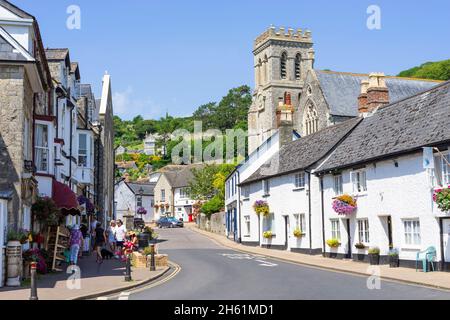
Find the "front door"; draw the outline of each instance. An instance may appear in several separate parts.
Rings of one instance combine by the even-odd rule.
[[[443,257],[445,262],[450,262],[450,218],[446,218],[448,219],[442,219],[442,230],[443,248]]]

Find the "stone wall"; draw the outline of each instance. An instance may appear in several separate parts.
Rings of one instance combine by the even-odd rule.
[[[210,232],[215,233],[226,236],[226,227],[225,212],[222,212],[214,214],[209,218],[203,214],[200,215],[198,219],[198,223],[197,224],[200,229]]]

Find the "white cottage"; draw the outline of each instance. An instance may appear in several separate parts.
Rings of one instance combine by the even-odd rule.
[[[323,217],[323,239],[326,256],[366,261],[369,247],[379,247],[382,263],[387,261],[389,249],[396,248],[399,252],[400,266],[415,267],[416,253],[433,246],[437,251],[437,257],[441,270],[448,270],[450,263],[450,246],[448,239],[450,232],[450,214],[439,211],[433,200],[434,188],[440,186],[448,186],[450,182],[450,81],[439,86],[395,103],[372,110],[367,110],[366,116],[361,122],[316,171],[323,185],[323,192],[320,196],[321,208],[318,215]],[[332,208],[335,197],[346,194],[357,200],[357,210],[347,215],[338,215]],[[435,154],[434,169],[424,168],[424,147],[432,147]],[[331,248],[324,243],[332,239],[337,239],[341,245],[336,248]],[[364,110],[364,99],[360,104],[360,109]]]
[[[285,145],[268,161],[240,185],[243,203],[241,207],[243,244],[259,246],[310,254],[322,254],[321,225],[321,217],[316,207],[317,202],[315,197],[320,193],[319,179],[310,173],[317,163],[327,155],[362,119],[356,118],[328,128]],[[269,206],[269,216],[257,216],[253,206],[258,201],[265,201]],[[264,237],[265,232],[271,232],[271,238]]]
[[[133,183],[123,180],[115,185],[115,195],[117,219],[123,220],[125,216],[134,216],[137,218],[143,218],[146,223],[149,223],[155,221],[154,206],[154,191],[155,183]],[[137,213],[139,208],[143,208],[148,212],[142,216]]]

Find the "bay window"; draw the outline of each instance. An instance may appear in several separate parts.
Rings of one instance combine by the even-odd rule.
[[[83,167],[88,167],[88,150],[87,135],[85,134],[79,134],[79,140],[78,159],[78,166]]]

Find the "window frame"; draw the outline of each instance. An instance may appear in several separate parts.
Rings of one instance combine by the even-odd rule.
[[[333,175],[333,190],[335,195],[338,196],[343,194],[343,174]],[[338,180],[340,181],[337,181]]]
[[[293,215],[294,217],[294,223],[295,227],[294,230],[298,228],[299,228],[304,236],[306,233],[306,215],[303,213],[297,213]]]
[[[244,222],[246,234],[245,232],[244,237],[250,237],[251,235],[251,219],[250,215],[246,215],[245,217],[244,215]]]
[[[408,219],[404,219],[402,220],[403,226],[403,243],[405,247],[412,247],[417,248],[421,247],[422,243],[421,231],[420,220],[419,218],[413,219],[415,218],[410,218]],[[408,229],[407,224],[411,224],[410,228],[410,232]],[[418,242],[414,241],[417,239],[415,237],[417,234]],[[410,241],[408,241],[408,234],[410,237]],[[413,225],[417,224],[416,227]]]
[[[294,190],[304,190],[306,187],[306,173],[304,172],[299,172],[294,174]]]
[[[50,136],[50,129],[48,124],[40,123],[36,123],[35,126],[35,164],[37,173],[50,174],[50,142],[49,144]],[[38,141],[39,136],[37,133],[40,128],[46,128],[46,140]],[[42,165],[44,162],[46,165],[46,170],[41,170],[41,166],[38,166],[39,162]],[[46,161],[41,160],[44,158],[43,154],[46,154]],[[44,131],[42,131],[41,137],[44,138]],[[41,142],[47,145],[37,145]]]
[[[366,169],[358,169],[350,172],[350,176],[352,185],[352,189],[354,194],[363,194],[367,193],[368,189],[367,184],[367,173]],[[362,181],[359,179],[363,176],[364,176],[364,180]],[[356,181],[356,186],[355,184]]]
[[[88,141],[90,136],[86,133],[79,133],[78,136],[78,167],[87,168],[91,167],[90,166],[89,159],[89,148],[90,142]],[[85,140],[85,148],[81,150],[81,137],[84,136]],[[84,164],[81,160],[82,156],[85,159]],[[82,150],[85,153],[81,153]]]
[[[270,179],[264,179],[263,181],[262,179],[263,196],[266,197],[270,196]]]
[[[341,235],[342,237],[340,225],[340,220],[338,219],[330,219],[331,229],[331,238],[340,241],[342,240]],[[338,228],[335,228],[336,227]]]
[[[246,185],[247,186],[242,186],[241,189],[241,193],[243,200],[248,200],[250,197],[250,186]]]
[[[366,244],[364,245],[369,245],[370,243],[370,226],[369,219],[367,218],[363,218],[361,219],[357,219],[357,224],[358,230],[357,228],[358,233],[358,237],[359,243]]]
[[[160,196],[161,194],[161,202],[165,202],[166,200],[166,198],[165,189],[161,189],[160,192],[161,190],[160,194],[161,192]]]
[[[263,226],[262,231],[263,233],[269,231],[271,231],[273,236],[275,237],[276,233],[275,234],[276,226],[276,222],[275,218],[276,218],[274,213],[270,213],[270,214],[264,217],[263,220]],[[270,222],[270,224],[267,223]],[[268,227],[269,225],[269,229]]]

